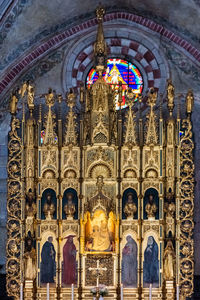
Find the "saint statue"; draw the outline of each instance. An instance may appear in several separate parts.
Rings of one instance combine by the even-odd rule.
[[[124,207],[124,214],[126,215],[127,219],[134,219],[134,215],[137,211],[137,208],[133,200],[133,194],[131,193],[130,192],[127,196],[127,201]]]
[[[76,283],[76,255],[77,251],[73,241],[74,235],[70,235],[65,238],[67,240],[63,248],[63,271],[62,282],[67,285],[70,285]]]
[[[29,230],[32,236],[34,235],[34,219],[37,211],[36,204],[34,202],[34,194],[30,188],[28,192],[26,198],[27,198],[25,207],[26,225],[26,234],[28,234]]]
[[[36,277],[36,252],[32,244],[32,239],[33,238],[29,237],[27,239],[27,245],[25,249],[24,257],[25,265],[25,270],[24,277],[25,275],[25,280],[34,280]]]
[[[16,95],[16,92],[12,94],[10,102],[10,113],[14,115],[15,113],[16,115],[17,107],[18,99]]]
[[[56,264],[55,260],[56,252],[53,243],[53,237],[49,235],[48,239],[49,240],[45,242],[42,248],[41,257],[41,283],[54,283],[54,277],[56,274]]]
[[[44,205],[43,210],[46,220],[52,220],[53,218],[53,216],[55,212],[55,206],[53,202],[52,203],[52,198],[51,193],[47,193],[47,199]]]
[[[136,243],[130,235],[129,234],[126,238],[127,243],[125,245],[122,251],[122,282],[124,286],[132,286],[132,287],[137,285],[137,245]]]
[[[149,285],[150,284],[158,284],[159,282],[159,269],[158,250],[158,246],[153,236],[150,236],[148,237],[147,246],[144,253],[143,273],[144,279],[144,283],[146,283],[148,287]]]
[[[175,254],[173,245],[171,240],[170,239],[167,243],[167,245],[164,252],[164,276],[165,280],[173,280],[174,278],[174,264]]]
[[[155,219],[155,215],[157,211],[157,207],[152,194],[150,194],[149,197],[147,204],[145,206],[145,210],[147,214],[147,218],[150,220],[154,220]]]
[[[175,217],[176,206],[174,202],[173,201],[173,196],[172,192],[168,192],[167,195],[167,202],[166,202],[164,207],[165,217],[165,227],[166,237],[174,237],[175,235],[175,221],[174,217]]]
[[[65,203],[64,210],[66,217],[67,220],[73,220],[75,212],[76,212],[75,205],[73,202],[73,194],[71,193],[67,193],[66,198],[67,196],[67,203],[66,205]]]

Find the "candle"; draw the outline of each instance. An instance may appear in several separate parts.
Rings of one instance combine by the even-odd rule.
[[[74,300],[74,284],[72,284],[71,287],[71,300]]]
[[[150,284],[149,289],[149,300],[152,300],[152,284]]]
[[[20,286],[20,300],[23,300],[23,283],[21,283]]]
[[[179,300],[179,285],[177,283],[177,300]]]
[[[49,283],[47,283],[47,300],[50,300],[50,296]]]
[[[121,300],[123,300],[123,284],[121,284]]]

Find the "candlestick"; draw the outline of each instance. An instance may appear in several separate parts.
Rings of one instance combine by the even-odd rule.
[[[23,300],[23,283],[21,283],[20,286],[20,300]]]
[[[71,300],[74,300],[74,284],[72,284],[71,287]]]
[[[50,300],[50,296],[49,283],[47,283],[47,300]]]
[[[121,300],[123,300],[123,284],[121,284]]]
[[[152,300],[152,284],[150,284],[149,289],[149,300]]]
[[[179,285],[177,283],[177,300],[179,300]]]

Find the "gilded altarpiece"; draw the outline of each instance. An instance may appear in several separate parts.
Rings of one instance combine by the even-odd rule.
[[[194,173],[192,128],[191,117],[194,99],[192,91],[188,91],[186,98],[186,117],[181,121],[179,103],[177,109],[177,116],[174,117],[175,94],[172,82],[168,79],[166,95],[169,116],[164,120],[162,114],[162,98],[158,99],[157,91],[150,89],[147,98],[148,110],[145,117],[141,109],[143,97],[130,89],[125,92],[126,103],[125,120],[121,109],[115,110],[116,94],[105,81],[102,76],[106,68],[107,48],[103,32],[103,24],[104,9],[98,8],[97,13],[98,26],[97,39],[94,46],[94,66],[98,75],[96,82],[86,90],[82,85],[78,96],[71,89],[64,99],[51,89],[40,99],[40,103],[36,105],[34,92],[36,88],[29,82],[25,82],[11,97],[10,108],[12,116],[8,147],[9,151],[8,164],[8,198],[7,285],[8,294],[16,299],[23,293],[24,300],[46,299],[48,294],[51,300],[70,299],[73,292],[75,299],[94,299],[90,289],[96,287],[98,300],[101,286],[108,287],[108,294],[105,299],[119,299],[123,293],[123,299],[148,299],[151,292],[151,299],[175,299],[179,289],[181,300],[191,296],[193,291],[193,275],[194,271],[193,242]],[[17,117],[17,103],[20,99],[23,106],[22,120]],[[122,86],[120,83],[117,96],[120,108],[122,101]],[[68,112],[63,116],[62,109],[66,104]],[[156,103],[160,107],[158,115],[155,111]],[[74,113],[78,101],[79,113]]]

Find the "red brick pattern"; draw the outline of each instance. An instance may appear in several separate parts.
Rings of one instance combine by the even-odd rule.
[[[0,83],[0,94],[23,72],[28,66],[41,58],[46,54],[52,49],[58,47],[63,43],[69,38],[76,34],[86,30],[96,25],[98,21],[94,18],[73,27],[67,30],[52,37],[47,41],[38,46],[23,58],[12,66],[7,69],[3,78]],[[125,19],[130,21],[141,25],[153,31],[158,33],[163,36],[168,40],[172,41],[179,47],[184,49],[186,53],[190,54],[192,58],[198,62],[200,62],[200,51],[187,41],[176,34],[157,23],[141,16],[124,12],[116,12],[105,15],[105,21],[108,21],[116,19]],[[130,42],[132,43],[128,46],[135,51],[137,51],[139,46],[137,42]],[[120,46],[119,41],[114,41],[113,38],[111,45],[111,49],[113,45]],[[146,59],[149,60],[152,58],[150,54],[146,52]],[[122,54],[127,52],[127,48],[125,47],[122,52]],[[140,55],[138,54],[137,58],[140,59]],[[84,55],[80,58],[84,60]]]

